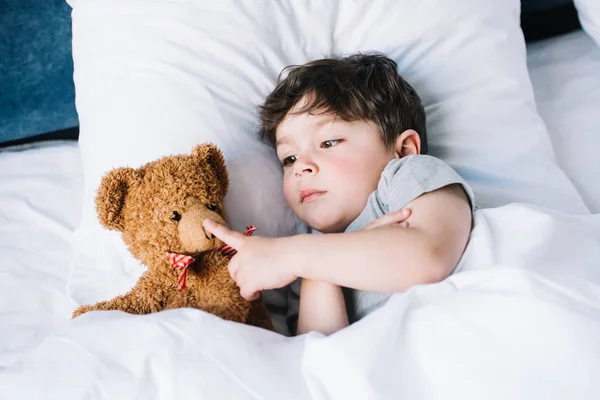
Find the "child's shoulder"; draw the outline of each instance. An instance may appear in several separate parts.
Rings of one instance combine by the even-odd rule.
[[[448,164],[442,160],[432,156],[419,154],[417,155],[411,155],[391,160],[386,166],[382,173],[378,189],[385,189],[389,186],[397,187],[398,183],[405,181],[415,181],[416,183],[429,185],[440,179],[449,179],[462,180],[462,177]]]
[[[453,184],[461,184],[471,204],[472,211],[475,210],[474,194],[470,186],[462,176],[447,163],[439,158],[421,154],[407,156],[390,161],[383,171],[377,190],[380,197],[393,208],[397,208],[399,198],[404,203],[409,198],[413,199],[425,193],[431,192]]]
[[[428,172],[431,174],[439,169],[447,169],[454,170],[451,166],[439,158],[433,156],[422,154],[415,155],[410,155],[400,158],[393,159],[388,163],[383,172],[384,175],[392,176],[399,172],[400,169],[415,171],[423,171],[424,173]]]

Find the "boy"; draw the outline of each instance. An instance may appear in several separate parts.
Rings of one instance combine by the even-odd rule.
[[[259,296],[260,291],[282,287],[291,283],[292,292],[299,293],[299,308],[291,304],[292,315],[298,314],[296,334],[314,331],[330,334],[363,317],[386,302],[393,293],[402,292],[414,285],[438,282],[449,276],[458,264],[470,236],[474,204],[471,189],[454,170],[438,159],[425,155],[427,148],[424,110],[417,94],[398,74],[396,63],[384,56],[360,54],[344,58],[317,60],[301,66],[290,67],[288,74],[266,99],[260,110],[262,136],[274,144],[284,170],[283,187],[285,198],[299,219],[323,235],[299,235],[282,238],[247,237],[207,220],[204,228],[239,251],[229,264],[230,274],[240,287],[242,296],[250,300]]]

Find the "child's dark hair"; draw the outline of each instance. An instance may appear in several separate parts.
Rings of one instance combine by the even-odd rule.
[[[425,112],[418,94],[398,73],[396,62],[381,54],[357,54],[342,58],[331,58],[316,60],[303,65],[288,66],[282,71],[277,86],[267,97],[259,109],[261,127],[260,134],[262,138],[274,144],[276,129],[288,113],[302,97],[308,95],[306,105],[296,113],[320,111],[334,113],[345,121],[364,120],[372,121],[379,127],[385,144],[391,148],[399,134],[408,129],[413,129],[419,134],[421,141],[421,153],[427,153],[426,119]],[[280,79],[285,72],[289,72],[285,78]]]

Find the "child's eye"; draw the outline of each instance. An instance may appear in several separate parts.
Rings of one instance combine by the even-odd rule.
[[[329,148],[334,146],[340,143],[341,141],[340,139],[337,139],[333,140],[327,140],[321,143],[321,147],[324,148]]]
[[[297,157],[293,155],[287,157],[282,161],[282,165],[285,167],[294,164],[297,159]]]

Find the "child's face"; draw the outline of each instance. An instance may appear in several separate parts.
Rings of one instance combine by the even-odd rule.
[[[331,114],[310,115],[306,113],[293,115],[293,110],[282,122],[276,131],[277,153],[283,165],[284,171],[283,187],[285,198],[296,215],[310,227],[326,233],[343,232],[352,221],[361,213],[371,192],[375,190],[383,170],[390,160],[397,157],[395,151],[386,147],[375,124],[364,121],[345,122]]]

